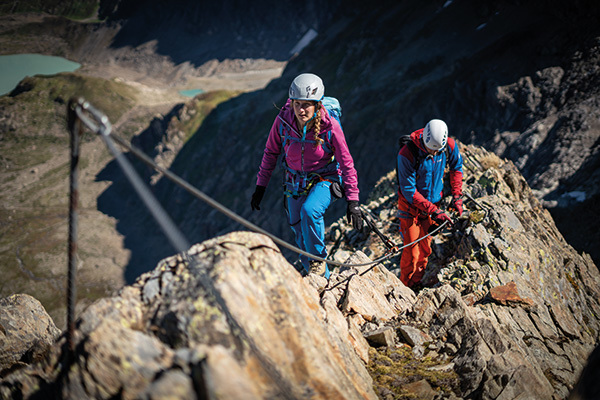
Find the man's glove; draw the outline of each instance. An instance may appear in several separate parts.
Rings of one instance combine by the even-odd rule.
[[[348,201],[347,210],[347,219],[348,223],[352,223],[352,226],[357,230],[361,230],[363,226],[362,213],[359,207],[358,201]]]
[[[454,208],[458,213],[459,216],[461,216],[463,212],[463,202],[459,195],[454,195],[450,207]]]
[[[452,219],[447,215],[447,214],[442,211],[438,209],[437,211],[432,214],[432,218],[434,222],[440,225],[445,222],[448,222],[451,226],[453,223]]]
[[[257,185],[251,199],[251,206],[252,210],[260,210],[260,203],[264,195],[266,187],[264,186]]]

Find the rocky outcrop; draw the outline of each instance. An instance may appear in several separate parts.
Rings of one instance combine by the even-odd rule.
[[[461,397],[490,399],[535,398],[541,399],[566,398],[582,370],[588,356],[597,343],[600,326],[600,274],[588,254],[580,255],[564,241],[547,210],[542,207],[512,162],[500,159],[480,148],[464,145],[465,173],[464,191],[468,194],[466,213],[457,220],[455,229],[434,237],[434,253],[424,278],[425,287],[419,294],[414,307],[400,316],[393,325],[409,325],[427,334],[430,339],[424,349],[413,348],[413,352],[435,358],[443,354],[451,355],[454,370],[460,378]],[[377,217],[380,228],[397,243],[401,243],[392,210],[397,202],[393,172],[379,182],[368,205],[369,212]],[[335,253],[358,247],[375,259],[387,250],[376,235],[357,235],[340,219],[329,231]],[[386,261],[386,267],[398,274],[399,257]]]
[[[0,377],[7,374],[13,369],[17,369],[28,364],[40,361],[45,355],[58,337],[60,332],[39,301],[28,295],[13,295],[8,297],[0,299]]]
[[[342,219],[328,229],[330,254],[346,264],[335,268],[329,280],[313,275],[302,278],[267,236],[246,232],[235,232],[195,245],[185,254],[169,257],[114,297],[102,299],[88,307],[78,318],[74,353],[69,364],[64,337],[57,342],[42,361],[27,366],[19,364],[0,381],[0,396],[34,398],[43,391],[61,398],[151,398],[158,396],[181,398],[398,398],[567,399],[597,342],[600,329],[600,273],[587,254],[580,255],[568,245],[512,163],[474,146],[464,146],[466,209],[453,228],[434,237],[434,251],[421,290],[414,292],[397,279],[399,255],[392,252],[382,264],[370,261],[386,255],[387,249],[377,235],[352,230]],[[378,183],[365,209],[391,240],[401,244],[395,224],[395,191],[392,172]],[[580,383],[577,393],[586,393]]]
[[[177,398],[376,398],[366,366],[353,345],[367,347],[357,326],[348,322],[334,302],[321,300],[316,289],[305,283],[270,240],[255,234],[239,232],[208,241],[190,248],[189,255],[193,260],[189,263],[180,256],[166,259],[153,271],[144,275],[132,286],[124,288],[119,296],[98,301],[87,309],[78,319],[74,363],[58,372],[56,365],[62,358],[60,342],[53,350],[45,364],[35,373],[15,373],[0,384],[1,395],[31,397],[41,387],[68,398],[147,398],[157,392]]]

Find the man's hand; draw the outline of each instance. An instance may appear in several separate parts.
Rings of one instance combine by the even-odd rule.
[[[454,195],[450,207],[455,209],[458,213],[459,216],[461,216],[463,212],[463,202],[459,195]]]
[[[252,210],[260,210],[260,203],[264,195],[266,187],[264,186],[257,185],[255,191],[252,196],[251,201],[251,206]]]
[[[447,215],[447,214],[442,211],[438,209],[437,211],[432,214],[432,218],[436,223],[440,225],[445,222],[448,222],[451,226],[453,223],[452,219]]]

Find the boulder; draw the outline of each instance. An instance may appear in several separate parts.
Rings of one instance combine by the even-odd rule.
[[[55,325],[53,321],[39,301],[31,296],[24,294],[16,294],[0,300],[0,376],[4,375],[12,369],[18,368],[39,361],[44,357],[60,334],[60,330]]]
[[[337,307],[331,294],[317,292],[285,259],[271,240],[261,235],[244,232],[236,232],[193,246],[186,255],[177,255],[161,261],[155,270],[141,276],[135,284],[122,289],[118,296],[99,300],[88,307],[79,317],[75,336],[76,348],[72,364],[62,373],[51,367],[64,358],[64,341],[55,345],[49,357],[26,373],[11,374],[0,384],[0,396],[29,398],[40,394],[41,387],[52,388],[63,398],[145,398],[155,390],[166,396],[181,398],[352,398],[375,399],[371,378],[366,368],[364,350],[358,351],[365,342],[355,324],[351,323]]]

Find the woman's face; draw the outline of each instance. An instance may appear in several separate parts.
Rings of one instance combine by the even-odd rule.
[[[298,100],[293,100],[292,103],[295,116],[301,127],[304,127],[308,121],[312,119],[315,113],[316,104],[314,101]]]

